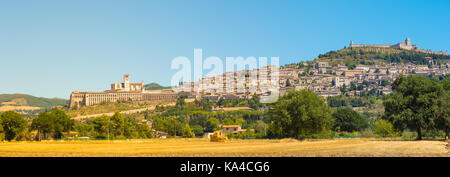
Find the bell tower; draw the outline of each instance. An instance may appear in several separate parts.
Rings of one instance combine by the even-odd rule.
[[[129,74],[124,74],[124,88],[122,88],[126,91],[130,91],[130,83]]]
[[[405,43],[408,47],[409,46],[411,45],[411,41],[410,38],[406,38]]]

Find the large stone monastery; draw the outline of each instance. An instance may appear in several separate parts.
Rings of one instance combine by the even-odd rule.
[[[71,93],[70,100],[70,107],[79,106],[86,106],[98,104],[104,102],[114,102],[122,100],[126,101],[129,100],[135,101],[136,100],[148,101],[157,100],[165,100],[174,99],[179,95],[171,90],[165,91],[146,91],[143,82],[135,83],[130,83],[129,75],[125,73],[123,83],[117,82],[111,84],[111,90],[107,90],[103,92],[93,92],[89,91],[87,92],[83,92],[75,91]]]

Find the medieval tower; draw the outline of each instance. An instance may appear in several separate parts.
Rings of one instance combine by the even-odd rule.
[[[129,74],[124,74],[124,80],[123,78],[124,82],[123,84],[125,85],[123,87],[125,91],[130,91],[130,83]]]

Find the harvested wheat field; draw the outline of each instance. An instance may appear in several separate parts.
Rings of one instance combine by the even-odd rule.
[[[447,142],[441,141],[396,141],[369,139],[343,139],[321,140],[308,140],[300,141],[291,139],[273,140],[229,140],[226,142],[210,142],[206,139],[149,139],[147,140],[121,140],[109,141],[105,140],[101,141],[53,141],[31,142],[0,142],[0,156],[9,157],[13,156],[20,157],[85,157],[89,156],[100,157],[194,157],[227,157],[231,156],[238,157],[356,157],[393,156],[412,157],[449,156]]]

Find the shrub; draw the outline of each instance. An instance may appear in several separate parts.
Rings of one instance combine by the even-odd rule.
[[[385,120],[381,119],[375,122],[375,134],[382,137],[391,137],[396,135],[396,133],[394,129],[392,124]]]
[[[197,136],[201,136],[203,133],[203,128],[199,125],[193,125],[191,128],[195,135]]]
[[[27,125],[27,121],[19,114],[13,111],[6,111],[0,115],[1,123],[2,128],[3,126],[3,131],[5,135],[6,140],[10,141],[14,139],[20,134],[24,131],[26,130]]]
[[[363,130],[362,130],[360,134],[361,134],[361,137],[367,138],[374,137],[374,133],[372,129],[365,129]]]
[[[181,135],[185,138],[194,138],[195,136],[194,132],[192,131],[189,125],[189,124],[186,123],[184,128],[183,131],[183,135]]]
[[[16,140],[21,141],[29,141],[33,139],[31,132],[27,131],[24,131],[19,134],[17,136]]]
[[[310,138],[314,139],[318,138],[316,139],[325,138],[331,138],[338,137],[339,135],[339,133],[338,132],[330,131],[328,132],[317,134],[313,134],[306,137],[304,138]]]
[[[339,131],[339,136],[350,136],[350,134],[348,132],[344,131],[340,132]]]
[[[369,125],[367,118],[363,117],[359,113],[355,111],[350,108],[346,107],[347,108],[340,108],[335,111],[332,115],[334,119],[335,124],[333,128],[336,131],[346,131],[350,132],[359,131],[368,127]]]
[[[214,118],[209,118],[206,123],[206,130],[204,131],[211,132],[212,132],[218,129],[220,124],[219,120],[218,119],[213,117]]]
[[[248,132],[238,134],[234,134],[230,133],[226,135],[229,139],[252,139],[259,138],[263,138],[266,136],[262,133],[255,133],[247,131]]]
[[[94,126],[92,124],[80,123],[74,126],[75,131],[77,131],[79,136],[89,136],[94,130]]]
[[[415,138],[416,136],[417,138],[417,132],[414,132],[406,131],[402,133],[402,139],[405,140],[414,140]]]

